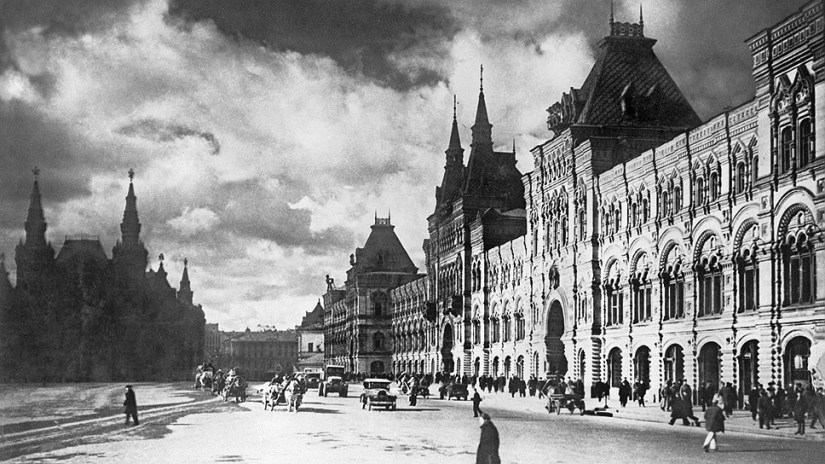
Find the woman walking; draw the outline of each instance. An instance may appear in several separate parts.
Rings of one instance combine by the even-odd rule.
[[[704,442],[703,447],[704,451],[707,452],[711,449],[716,450],[717,446],[716,438],[716,434],[720,432],[724,433],[724,427],[725,415],[722,410],[718,405],[718,400],[714,399],[712,405],[708,407],[705,412],[705,424],[708,434]]]

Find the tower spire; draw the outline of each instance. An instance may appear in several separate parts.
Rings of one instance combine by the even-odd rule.
[[[610,5],[610,16],[609,23],[611,27],[611,31],[615,21],[614,12],[614,4],[613,0],[611,0]]]
[[[184,257],[184,268],[181,279],[180,283],[180,287],[178,293],[178,300],[192,305],[193,295],[188,274],[188,259]]]
[[[481,64],[480,67],[480,91],[483,92],[483,64]]]
[[[134,189],[133,181],[135,174],[135,170],[131,169],[128,172],[130,181],[123,218],[121,226],[122,240],[124,247],[131,247],[139,244],[139,237],[141,226],[138,216],[137,207],[137,201]]]
[[[39,176],[40,172],[39,168],[35,167],[31,170],[34,177],[32,191],[30,197],[30,205],[28,211],[27,218],[24,225],[26,232],[26,247],[38,247],[46,245],[45,233],[47,228],[43,211],[41,194],[39,188]]]
[[[485,97],[483,91],[483,64],[480,69],[480,90],[475,122],[472,128],[472,141],[471,146],[474,148],[489,145],[489,148],[492,152],[492,139],[491,132],[492,126],[489,122],[486,105]]]

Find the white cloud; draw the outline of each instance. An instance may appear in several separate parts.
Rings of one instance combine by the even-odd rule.
[[[183,211],[181,215],[168,221],[168,224],[178,231],[183,235],[192,235],[209,230],[219,223],[218,215],[214,212],[206,208],[197,208],[191,209],[187,207]]]

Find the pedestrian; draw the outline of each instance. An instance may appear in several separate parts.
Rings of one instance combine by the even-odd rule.
[[[731,417],[733,413],[733,406],[736,401],[736,394],[732,387],[732,383],[728,382],[720,389],[719,394],[722,400],[723,408],[726,417]]]
[[[126,385],[125,389],[125,400],[123,404],[125,408],[124,412],[126,416],[126,425],[128,425],[130,417],[133,419],[133,423],[135,426],[139,425],[137,413],[137,408],[136,397],[131,385]]]
[[[482,399],[477,389],[475,388],[474,387],[474,392],[472,400],[474,417],[479,417],[479,415],[483,413],[482,412],[479,406]]]
[[[702,411],[705,412],[708,405],[707,400],[707,389],[705,383],[700,383],[697,391],[698,395],[699,402],[702,408]],[[708,388],[710,384],[708,381]]]
[[[808,417],[812,419],[810,427],[812,429],[816,429],[815,425],[818,419],[822,427],[825,427],[825,423],[823,423],[823,408],[823,403],[825,403],[825,399],[820,395],[816,393],[812,385],[810,383],[802,396],[806,398],[807,402],[807,411]]]
[[[501,462],[499,455],[499,434],[497,429],[491,420],[490,416],[486,413],[482,413],[479,419],[481,431],[480,440],[477,451],[477,455],[476,464],[500,464]]]
[[[771,429],[771,418],[772,402],[768,395],[768,392],[763,388],[760,392],[760,397],[757,404],[759,420],[759,427],[760,429],[764,428]]]
[[[631,389],[629,381],[625,377],[623,381],[620,385],[619,390],[619,395],[620,403],[623,408],[626,407],[627,402],[629,397],[631,393]]]
[[[637,398],[639,406],[646,407],[645,400],[645,396],[648,389],[648,385],[647,380],[639,383],[637,394]]]
[[[752,419],[755,423],[757,421],[758,409],[758,403],[760,396],[760,391],[759,384],[755,384],[751,390],[748,394],[748,402],[749,410],[751,411]]]
[[[409,401],[410,406],[414,406],[413,407],[417,405],[417,389],[416,387],[412,387],[410,391],[409,400]]]
[[[711,449],[715,450],[717,447],[716,434],[720,432],[724,433],[725,429],[724,426],[725,416],[722,410],[718,405],[718,400],[714,399],[711,405],[706,408],[705,415],[705,424],[708,434],[704,442],[703,447],[704,451],[707,452]]]
[[[805,435],[805,416],[808,409],[808,397],[803,395],[795,401],[794,406],[793,412],[794,418],[797,423],[798,429],[795,433],[795,435]]]

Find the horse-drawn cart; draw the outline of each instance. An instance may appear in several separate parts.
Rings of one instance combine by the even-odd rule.
[[[547,394],[548,401],[546,407],[549,413],[554,413],[559,414],[562,408],[567,408],[571,414],[577,409],[579,410],[581,415],[583,415],[585,410],[585,403],[582,395],[574,394],[559,394],[553,393],[548,395]]]

